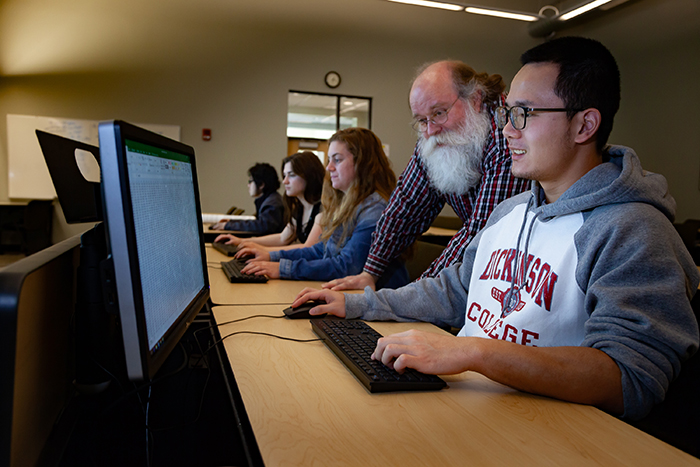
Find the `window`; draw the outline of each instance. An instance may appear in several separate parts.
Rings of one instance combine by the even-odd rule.
[[[352,127],[361,127],[371,129],[371,98],[364,97],[327,94],[316,94],[298,91],[289,91],[288,98],[288,117],[287,134],[288,138],[311,139],[328,140],[337,130]]]

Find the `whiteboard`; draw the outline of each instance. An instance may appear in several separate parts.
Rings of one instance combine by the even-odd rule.
[[[98,131],[99,121],[7,114],[8,163],[8,194],[10,199],[16,198],[23,199],[52,199],[57,197],[35,133],[37,129],[96,146],[99,146]],[[180,140],[180,127],[175,125],[141,124],[136,123],[135,125],[178,141]]]

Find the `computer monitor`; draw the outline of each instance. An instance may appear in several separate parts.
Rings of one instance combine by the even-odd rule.
[[[114,293],[120,321],[128,376],[131,381],[150,380],[178,342],[209,297],[210,292],[206,263],[194,151],[191,147],[121,121],[110,121],[99,124],[100,159],[103,211],[109,258],[113,266]]]
[[[48,461],[52,457],[44,451],[54,427],[60,425],[59,418],[65,413],[75,375],[71,326],[73,316],[80,241],[80,236],[75,236],[0,269],[0,466],[17,467],[21,466],[52,465]]]

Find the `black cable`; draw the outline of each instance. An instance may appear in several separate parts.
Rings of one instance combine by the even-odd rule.
[[[210,303],[210,308],[221,306],[256,306],[256,304],[234,303],[228,303],[222,304],[211,302]],[[266,306],[270,305],[273,306],[287,306],[290,304],[288,303],[268,303],[264,305]]]
[[[250,316],[229,321],[219,324],[215,324],[204,327],[193,332],[193,336],[200,332],[208,330],[223,325],[230,324],[254,318],[263,317],[274,318],[272,319],[280,318],[284,318],[284,315],[274,316],[276,315],[252,315]],[[218,342],[217,341],[214,345],[209,347],[206,352],[201,351],[201,347],[200,350],[202,355],[199,360],[195,364],[196,367],[199,363],[208,353]],[[197,342],[199,340],[195,339]]]
[[[126,399],[135,394],[137,395],[141,406],[143,409],[143,401],[142,401],[139,393],[144,389],[149,388],[149,387],[173,376],[185,369],[188,361],[188,354],[183,345],[179,343],[183,351],[184,357],[183,363],[181,364],[179,368],[172,372],[161,376],[156,379],[146,381],[142,384],[137,386],[136,383],[133,383],[134,389],[127,392],[123,393],[121,397],[102,410],[101,415],[103,415],[111,410]],[[114,378],[117,382],[118,379]]]
[[[221,326],[234,323],[243,321],[254,318],[270,318],[274,319],[285,318],[286,315],[252,315],[247,317],[237,319],[214,324],[209,326],[210,327],[200,329],[194,332],[198,332],[204,329],[210,329],[214,327]]]
[[[215,324],[199,329],[193,332],[193,334],[197,334],[199,332],[211,329],[215,327],[221,326],[238,322],[247,320],[249,319],[263,317],[276,319],[285,317],[285,315],[253,315],[246,317]]]
[[[148,393],[145,410],[145,421],[146,443],[146,463],[147,467],[150,467],[151,463],[152,450],[150,445],[151,443],[151,436],[149,428],[149,419],[151,396],[152,386],[149,386]]]
[[[152,428],[152,431],[158,432],[186,426],[197,422],[201,415],[204,399],[210,378],[211,378],[211,369],[209,364],[207,363],[206,370],[207,368],[207,376],[203,386],[198,407],[196,416],[193,420],[181,423],[176,425],[172,425],[160,428]],[[197,339],[196,333],[201,330],[193,331],[194,340],[200,352],[200,357],[191,369],[193,370],[199,367],[199,363],[204,357],[202,348],[198,338]],[[189,386],[193,372],[191,371],[188,377],[185,387]]]
[[[308,342],[323,341],[319,338],[311,339],[299,339],[281,336],[263,332],[253,331],[237,331],[232,333],[231,333],[224,336],[220,339],[216,341],[207,349],[207,353],[215,346],[223,341],[227,338],[239,334],[247,334],[262,335],[295,342],[299,342],[304,343]]]
[[[276,335],[264,332],[252,331],[237,331],[226,335],[217,340],[210,346],[207,349],[200,358],[200,360],[206,356],[210,351],[220,343],[222,343],[227,338],[239,334],[250,334],[267,336],[289,341],[305,343],[310,342],[323,341],[319,338],[311,339],[299,339]],[[247,320],[252,318],[265,317],[277,319],[278,318],[284,318],[286,315],[281,315],[277,316],[273,315],[253,315],[247,317],[216,324],[194,331],[193,335],[201,331],[210,329],[224,325]]]
[[[184,353],[184,358],[180,366],[171,372],[160,376],[158,380],[159,381],[161,380],[177,374],[185,369],[189,360],[189,354],[184,346],[181,341],[177,343],[181,349],[182,347],[183,355]]]

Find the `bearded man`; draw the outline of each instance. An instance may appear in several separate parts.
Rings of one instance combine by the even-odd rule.
[[[377,224],[369,254],[362,273],[328,282],[322,287],[337,290],[373,288],[392,260],[400,255],[423,233],[428,229],[447,202],[462,221],[463,226],[451,240],[443,252],[420,277],[436,277],[442,269],[460,261],[464,251],[478,231],[484,226],[494,207],[502,201],[529,188],[529,181],[515,178],[511,173],[511,158],[505,138],[494,121],[494,109],[505,103],[505,84],[501,76],[475,72],[470,66],[458,61],[440,61],[422,67],[412,85],[409,100],[414,119],[413,128],[418,132],[418,139],[414,152]]]

